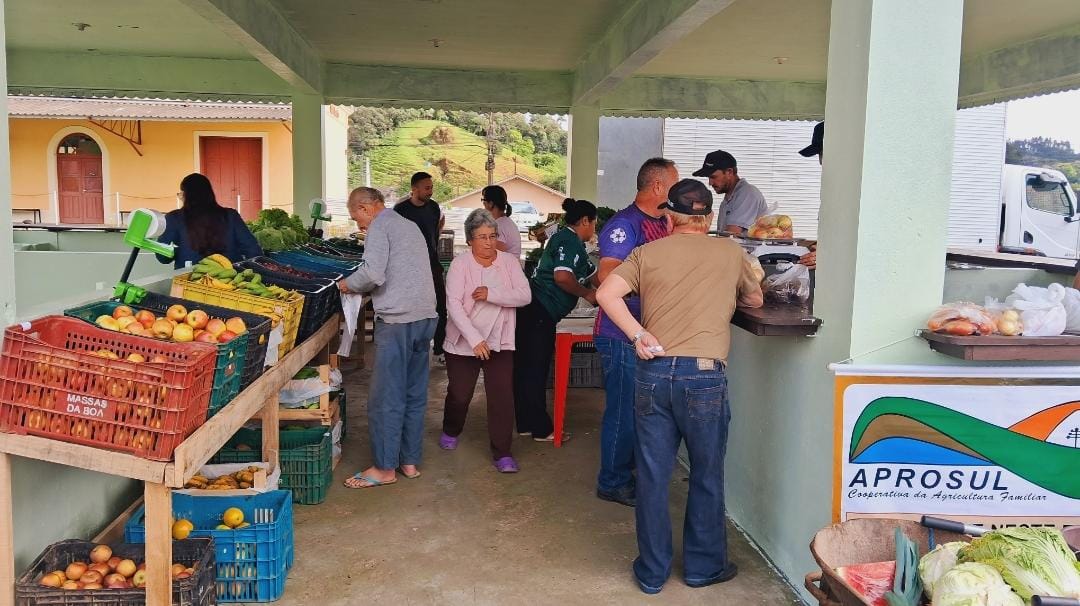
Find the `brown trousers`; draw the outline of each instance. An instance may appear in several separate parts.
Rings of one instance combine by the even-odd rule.
[[[443,434],[457,438],[463,431],[468,411],[481,369],[483,370],[487,403],[488,430],[491,449],[494,459],[511,456],[511,444],[514,419],[513,376],[514,352],[510,351],[492,352],[490,359],[485,361],[473,356],[463,356],[446,353],[446,362],[448,385],[444,407]]]

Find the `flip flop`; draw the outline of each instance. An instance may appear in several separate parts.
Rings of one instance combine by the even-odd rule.
[[[406,479],[416,479],[421,478],[422,472],[418,470],[413,474],[409,474],[405,472],[403,468],[399,467],[398,470]]]
[[[352,489],[360,489],[371,488],[393,484],[397,482],[396,476],[393,480],[387,481],[382,481],[366,476],[365,477],[361,471],[350,478],[351,479],[360,480],[368,483],[368,485],[356,487],[345,484],[346,487]]]
[[[553,433],[548,436],[543,438],[538,438],[534,437],[533,439],[535,442],[548,443],[554,443],[554,435]],[[562,438],[561,442],[564,443],[570,440],[572,436],[571,432],[567,432],[563,431]]]

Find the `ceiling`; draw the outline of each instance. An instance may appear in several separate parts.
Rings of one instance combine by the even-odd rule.
[[[363,64],[482,69],[571,71],[588,49],[630,3],[624,0],[327,0],[272,0],[300,34],[329,62]],[[436,49],[433,39],[441,41]]]
[[[108,54],[220,58],[250,58],[244,48],[231,40],[177,0],[101,0],[83,1],[61,0],[10,0],[4,3],[7,45],[9,49],[66,52],[93,52]],[[75,27],[78,22],[90,25],[81,31]]]

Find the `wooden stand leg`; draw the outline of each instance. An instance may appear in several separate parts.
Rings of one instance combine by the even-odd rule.
[[[263,460],[271,464],[268,473],[278,468],[279,462],[279,400],[276,391],[275,394],[268,398],[261,415],[262,423],[262,454]]]
[[[5,453],[0,453],[0,606],[12,606],[14,602],[14,584],[15,580],[14,559],[13,514],[11,463],[11,456]]]
[[[171,573],[172,553],[171,518],[172,514],[170,489],[163,484],[144,482],[144,495],[146,518],[146,566],[147,578],[146,593],[148,606],[170,606],[172,593],[172,577]]]

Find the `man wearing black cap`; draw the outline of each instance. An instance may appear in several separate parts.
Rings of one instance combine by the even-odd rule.
[[[824,122],[818,122],[813,129],[811,144],[799,151],[799,154],[805,157],[809,157],[818,156],[819,164],[823,164],[823,152]],[[810,245],[810,252],[800,258],[799,263],[812,269],[816,268],[816,252],[817,245],[815,243]]]
[[[764,301],[751,259],[735,241],[706,235],[712,222],[713,194],[700,182],[686,178],[669,189],[666,214],[672,235],[637,248],[603,282],[596,297],[604,312],[632,340],[638,359],[635,384],[636,444],[636,527],[639,552],[632,569],[641,591],[651,594],[659,593],[670,574],[673,554],[668,489],[680,443],[685,439],[690,461],[690,478],[683,539],[684,580],[690,587],[701,587],[733,579],[738,568],[728,560],[724,500],[724,459],[730,415],[725,367],[730,345],[730,320],[737,304],[758,308]],[[642,297],[642,322],[635,319],[623,298],[634,292]]]
[[[768,207],[764,197],[759,189],[738,176],[736,159],[729,153],[721,149],[707,154],[704,160],[702,168],[692,174],[698,177],[707,177],[710,185],[716,193],[726,194],[718,209],[718,230],[740,235],[750,228],[760,216],[768,215]]]

